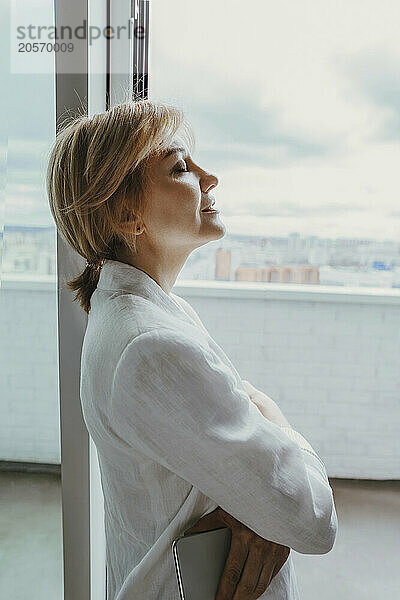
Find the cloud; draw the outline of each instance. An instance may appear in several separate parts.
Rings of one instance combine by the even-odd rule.
[[[3,90],[7,89],[7,93],[1,94],[3,98],[0,102],[2,130],[6,129],[9,138],[20,138],[32,140],[49,140],[53,138],[55,131],[54,120],[55,110],[54,87],[54,76],[46,74],[29,74],[23,75],[9,74],[4,76],[3,83]]]
[[[291,218],[287,217],[262,217],[251,215],[225,217],[223,213],[220,218],[226,226],[228,234],[243,234],[265,236],[280,236],[285,237],[294,232],[298,232],[304,237],[315,235],[321,238],[338,238],[380,240],[395,240],[399,238],[400,218],[395,221],[365,213],[364,218],[359,218],[358,213],[350,212],[346,218],[332,220],[325,217],[320,217],[316,214],[312,217],[305,218],[301,216]]]
[[[182,89],[180,98],[171,95],[172,91],[167,88],[161,96],[152,95],[152,99],[168,101],[181,107],[193,127],[196,139],[196,146],[199,150],[198,156],[205,156],[217,166],[239,164],[244,162],[260,165],[279,165],[290,164],[299,158],[326,155],[330,152],[330,144],[316,140],[311,136],[303,135],[294,128],[283,128],[280,124],[280,110],[273,106],[263,106],[257,90],[252,95],[240,93],[235,85],[221,75],[217,87],[224,89],[221,94],[211,95],[199,101],[195,93],[196,87]],[[181,66],[183,80],[187,82],[190,78],[190,67],[186,65]],[[201,67],[199,68],[198,77],[202,79]],[[162,73],[162,68],[158,65],[158,72]]]
[[[375,109],[375,120],[377,124],[377,130],[370,138],[379,141],[400,140],[400,56],[393,55],[388,49],[377,47],[371,47],[370,49],[361,51],[350,58],[345,56],[338,60],[338,64],[341,63],[343,73],[348,79],[354,90],[355,98],[361,93],[364,97]]]
[[[398,143],[380,145],[372,144],[349,156],[331,158],[328,162],[323,158],[314,159],[280,168],[266,168],[244,164],[239,168],[216,170],[220,182],[213,192],[223,220],[227,226],[228,232],[267,235],[272,223],[278,235],[286,235],[292,231],[298,231],[303,234],[320,234],[339,236],[345,233],[350,237],[364,237],[380,239],[398,239],[400,235],[400,220],[393,209],[399,204],[397,174],[400,161],[400,150]]]
[[[217,175],[220,181],[214,193],[228,232],[266,235],[270,232],[285,236],[292,231],[308,234],[385,239],[400,239],[400,221],[396,216],[400,187],[398,175],[400,156],[397,134],[398,86],[400,47],[398,42],[399,2],[392,0],[383,0],[378,19],[370,19],[376,12],[376,0],[322,3],[318,0],[307,0],[306,4],[283,0],[271,8],[268,3],[254,0],[251,11],[243,11],[240,0],[232,0],[229,11],[220,3],[205,3],[189,12],[185,0],[174,0],[174,19],[170,15],[171,5],[165,4],[154,10],[150,92],[156,98],[168,100],[181,106],[193,124],[197,141],[195,155],[200,165]]]
[[[4,221],[5,225],[33,225],[41,226],[54,224],[50,210],[44,190],[40,186],[25,184],[9,184],[6,190],[6,197],[3,214]]]
[[[247,162],[261,164],[284,164],[300,157],[319,156],[326,153],[329,148],[299,135],[294,131],[290,133],[281,130],[279,126],[279,116],[274,109],[262,108],[255,99],[240,97],[232,97],[227,89],[225,102],[211,102],[201,103],[191,102],[190,106],[193,124],[196,130],[202,132],[202,147],[213,153],[213,157],[219,164],[224,157],[227,163]],[[207,135],[212,142],[211,144],[204,141]]]

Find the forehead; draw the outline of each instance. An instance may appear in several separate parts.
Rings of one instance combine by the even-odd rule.
[[[182,145],[177,144],[173,146],[168,146],[161,154],[160,160],[163,161],[172,155],[178,154],[179,152],[185,155],[189,154],[188,153],[187,148]]]
[[[160,159],[163,160],[176,153],[181,152],[185,155],[189,155],[190,153],[188,146],[185,142],[184,139],[177,135],[176,135],[170,143],[161,151],[160,155]]]

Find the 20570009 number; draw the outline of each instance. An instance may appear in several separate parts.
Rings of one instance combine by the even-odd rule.
[[[74,49],[74,45],[72,42],[66,43],[67,42],[57,43],[59,42],[52,43],[48,42],[32,43],[28,42],[22,43],[22,42],[18,44],[18,52],[35,52],[33,53],[42,52],[72,52]]]

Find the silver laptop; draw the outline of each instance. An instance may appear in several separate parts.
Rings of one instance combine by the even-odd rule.
[[[218,589],[219,582],[223,572],[226,560],[228,556],[231,542],[231,531],[227,526],[213,530],[181,536],[173,541],[172,548],[181,600],[214,600]]]

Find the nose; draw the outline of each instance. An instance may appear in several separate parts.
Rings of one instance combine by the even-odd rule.
[[[206,193],[212,188],[217,186],[219,182],[218,177],[213,174],[205,172],[202,176],[201,179],[201,188],[204,193]]]

